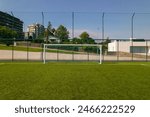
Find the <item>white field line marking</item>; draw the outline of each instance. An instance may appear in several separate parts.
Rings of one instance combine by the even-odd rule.
[[[4,65],[6,63],[0,63],[0,65]]]
[[[120,66],[118,65],[125,66],[139,66],[141,64],[102,64],[105,65],[111,65],[118,66],[116,65]]]
[[[23,64],[21,65],[29,64],[27,65],[34,64],[43,64],[41,63],[0,63],[0,65],[5,65],[3,64],[7,65],[11,65],[15,64],[13,65],[18,64],[18,65],[21,64],[19,65]]]
[[[145,64],[141,64],[141,65],[146,67],[150,67],[150,65]]]
[[[29,64],[27,65],[34,64],[44,64],[42,63],[5,63],[8,64],[13,64],[11,65],[16,64]]]
[[[52,64],[50,63],[46,63],[49,65],[57,65],[55,66],[59,65],[57,66],[62,65],[66,65],[66,66],[71,65],[75,65],[79,66],[77,65],[82,66],[99,66],[99,64],[85,64],[87,63],[83,64],[85,63],[78,64],[80,63],[74,64],[76,63],[65,63],[67,64],[64,63],[60,64],[62,63],[59,64],[55,63],[57,64],[53,63]],[[102,66],[140,66],[138,65],[150,67],[150,65],[144,64],[102,64]],[[13,65],[18,64],[29,64],[27,65],[34,64],[39,64],[43,65],[42,61],[40,64],[40,62],[38,63],[32,63],[28,62],[30,63],[0,63],[0,65],[9,64],[13,64],[11,65],[15,64]],[[100,66],[101,66],[101,65],[100,64]]]

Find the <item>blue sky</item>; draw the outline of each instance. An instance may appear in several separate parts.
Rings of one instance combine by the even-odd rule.
[[[93,37],[96,38],[101,38],[101,32],[102,23],[101,25],[102,16],[102,12],[106,12],[105,19],[105,39],[106,37],[113,38],[130,38],[131,32],[131,17],[133,12],[140,13],[150,13],[150,0],[0,0],[0,10],[3,11],[8,12],[13,11],[14,15],[24,21],[24,25],[26,30],[27,25],[38,22],[38,23],[42,23],[41,13],[43,10],[45,17],[45,25],[46,27],[48,21],[51,21],[52,25],[56,28],[61,24],[65,25],[71,33],[71,12],[73,11],[78,13],[75,13],[75,36],[78,36],[81,32],[86,31]],[[134,37],[137,38],[150,38],[150,14],[136,14],[134,20]],[[109,13],[114,13],[116,12],[123,13],[128,13],[126,14],[111,14]]]

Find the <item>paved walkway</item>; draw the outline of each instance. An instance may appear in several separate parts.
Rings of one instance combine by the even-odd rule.
[[[79,54],[73,54],[75,55],[70,54],[66,54],[60,53],[57,55],[57,53],[46,53],[46,60],[58,60],[56,59],[63,60],[73,60],[71,59],[78,60],[97,60],[98,62],[99,58],[99,55],[94,54],[90,54],[88,57],[88,54],[83,54],[85,53]],[[19,60],[26,60],[27,58],[27,54],[29,58],[29,60],[42,60],[43,55],[42,54],[41,52],[28,52],[28,53],[24,51],[14,51],[14,59]],[[12,58],[12,51],[8,50],[0,50],[0,60],[11,60]],[[108,56],[104,56],[104,60],[117,60],[117,56],[110,56],[106,55]],[[119,57],[119,60],[131,60],[131,57]],[[145,58],[134,58],[134,60],[145,60]]]

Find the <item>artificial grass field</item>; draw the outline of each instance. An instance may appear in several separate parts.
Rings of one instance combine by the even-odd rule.
[[[145,62],[129,63],[123,62],[125,63],[105,63],[101,65],[97,63],[76,63],[72,62],[64,63],[60,62],[44,64],[36,62],[34,63],[25,63],[17,62],[11,63],[0,63],[0,99],[13,100],[34,100],[32,99],[39,100],[121,100],[145,100],[150,99],[150,63]]]

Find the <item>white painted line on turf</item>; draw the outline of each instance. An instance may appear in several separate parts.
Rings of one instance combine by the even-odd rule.
[[[150,64],[141,64],[141,66],[148,67],[150,67]]]
[[[29,64],[27,65],[34,64],[43,64],[41,63],[6,63],[9,64]]]
[[[0,63],[0,65],[4,65],[6,63]]]
[[[141,64],[141,65],[146,67],[150,67],[150,65],[145,64]]]
[[[110,66],[108,65],[115,66],[137,66],[141,64],[105,64],[103,65],[107,65]]]
[[[0,63],[0,65],[5,65],[3,64],[8,65],[14,65],[12,64],[16,65],[20,65],[18,64],[22,65],[26,65],[35,64],[43,64],[41,63]]]

